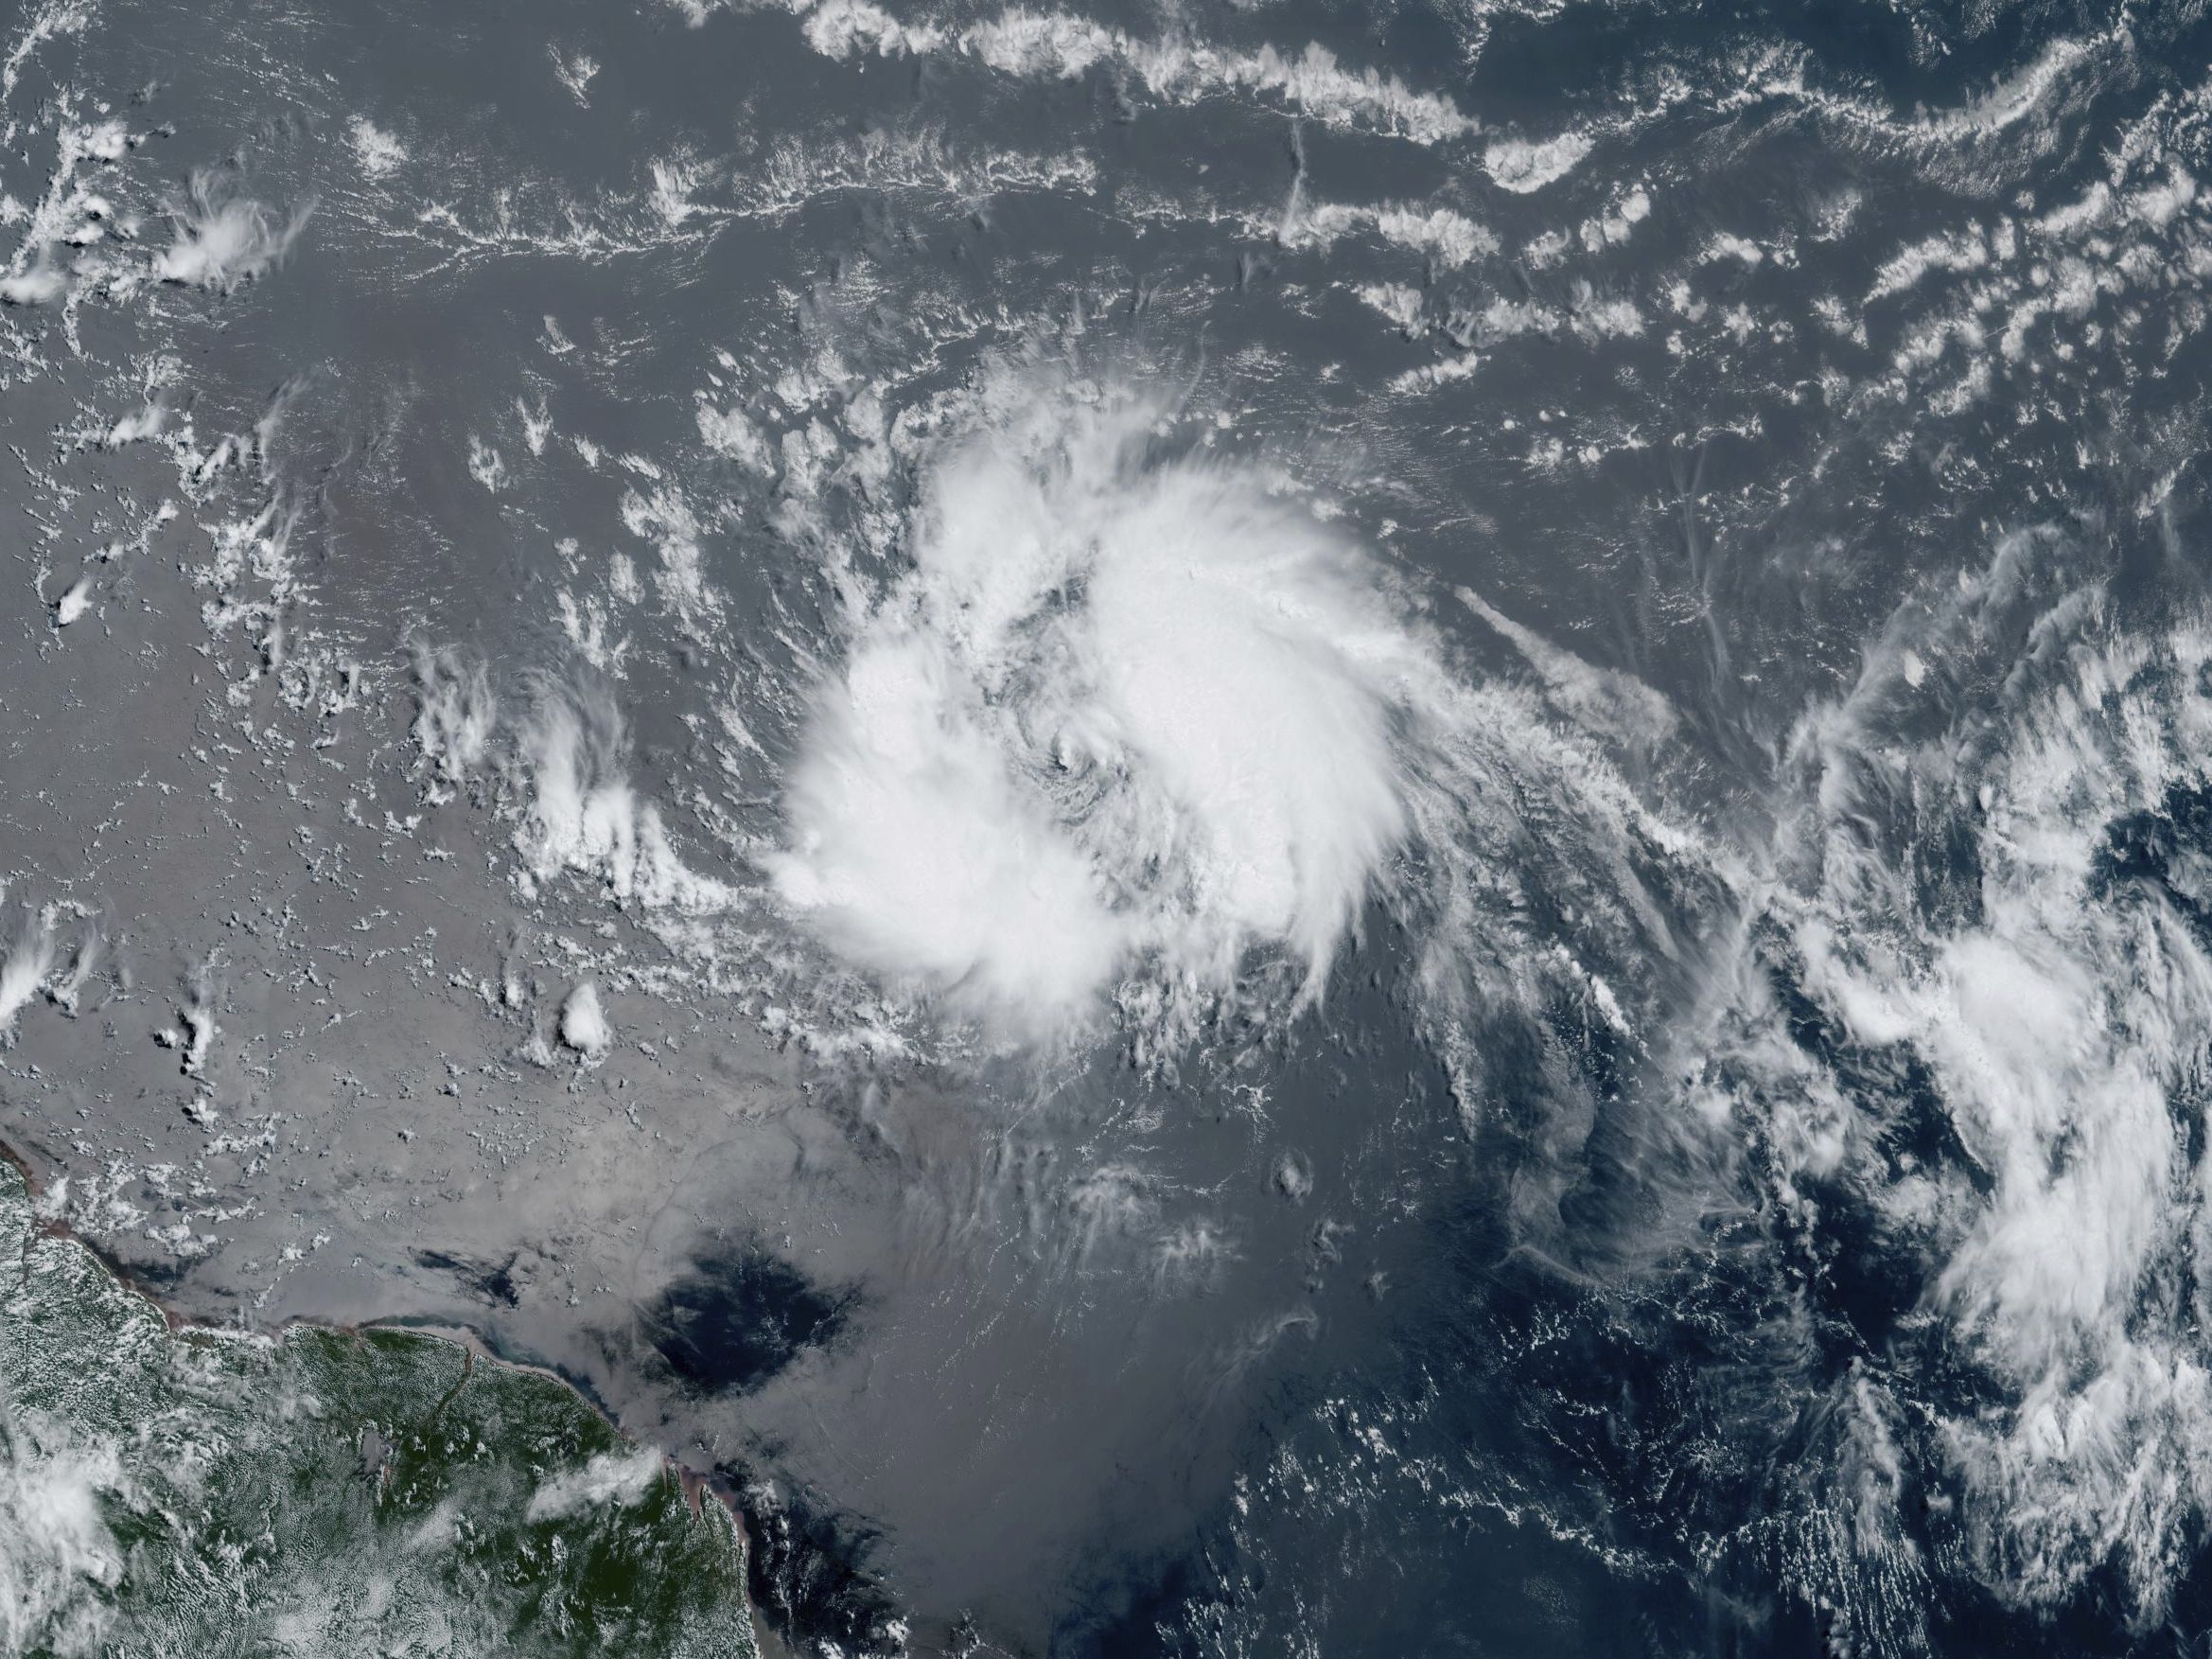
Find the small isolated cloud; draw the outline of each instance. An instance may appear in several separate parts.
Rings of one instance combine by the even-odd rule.
[[[588,1059],[596,1059],[604,1056],[611,1045],[611,1030],[596,984],[588,979],[575,986],[564,1002],[559,1017],[558,1033],[563,1045]]]
[[[170,209],[175,240],[155,259],[154,274],[161,280],[225,294],[256,278],[280,262],[304,229],[313,210],[312,200],[300,205],[288,220],[276,221],[260,203],[244,195],[225,194],[215,175],[203,171],[195,174],[186,196]]]
[[[365,117],[356,115],[349,124],[349,137],[358,162],[363,174],[373,180],[380,180],[390,175],[408,160],[408,150],[395,135],[378,128]]]
[[[22,1010],[37,997],[56,964],[56,938],[50,916],[36,914],[24,918],[0,959],[0,1048],[11,1043]]]
[[[660,1455],[647,1447],[625,1454],[601,1454],[591,1458],[584,1468],[556,1475],[541,1484],[527,1504],[526,1519],[532,1523],[561,1519],[610,1504],[626,1507],[644,1499],[663,1474],[664,1462]]]

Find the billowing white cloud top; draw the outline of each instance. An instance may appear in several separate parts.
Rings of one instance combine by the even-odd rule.
[[[1124,977],[1123,993],[1194,1004],[1233,985],[1250,952],[1286,957],[1316,991],[1379,866],[1408,829],[1395,734],[1413,687],[1440,674],[1425,637],[1399,618],[1370,558],[1246,466],[1160,450],[1161,409],[1138,399],[1082,402],[1062,392],[947,449],[928,475],[910,571],[862,611],[841,668],[824,683],[786,790],[789,846],[769,862],[778,891],[835,950],[884,977],[946,994],[967,1011],[1027,1033],[1085,1021]]]

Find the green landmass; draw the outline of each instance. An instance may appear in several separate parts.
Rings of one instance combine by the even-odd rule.
[[[21,1173],[0,1161],[0,1654],[132,1656],[522,1654],[758,1659],[746,1599],[742,1534],[712,1497],[694,1503],[676,1471],[624,1438],[557,1379],[487,1360],[450,1341],[413,1332],[292,1327],[274,1336],[170,1326],[159,1309],[117,1280],[84,1244],[42,1226]]]

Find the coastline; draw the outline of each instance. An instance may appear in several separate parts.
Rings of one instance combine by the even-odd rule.
[[[465,1355],[465,1378],[480,1362],[508,1374],[535,1376],[557,1385],[628,1446],[655,1452],[678,1480],[690,1512],[697,1516],[710,1498],[726,1513],[741,1552],[740,1580],[745,1582],[756,1545],[743,1508],[723,1478],[695,1469],[660,1448],[648,1446],[628,1432],[589,1387],[552,1367],[501,1355],[484,1333],[465,1324],[445,1320],[414,1320],[402,1314],[349,1323],[293,1314],[255,1333],[275,1337],[296,1329],[352,1335],[381,1332],[453,1346]],[[96,1262],[109,1280],[156,1313],[170,1334],[202,1332],[216,1335],[236,1334],[240,1329],[181,1314],[101,1245],[60,1219],[37,1215],[37,1201],[48,1187],[29,1159],[5,1138],[0,1138],[0,1159],[21,1175],[32,1210],[32,1227],[39,1235],[76,1245]],[[768,1623],[747,1591],[742,1599],[755,1651],[765,1659],[796,1659],[793,1650]]]

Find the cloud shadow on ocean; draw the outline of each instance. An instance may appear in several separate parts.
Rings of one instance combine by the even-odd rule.
[[[640,1315],[644,1335],[668,1369],[689,1385],[708,1394],[745,1393],[762,1386],[807,1350],[825,1347],[841,1334],[857,1301],[856,1292],[820,1287],[756,1242],[741,1240],[696,1259],[688,1271],[660,1293]]]

